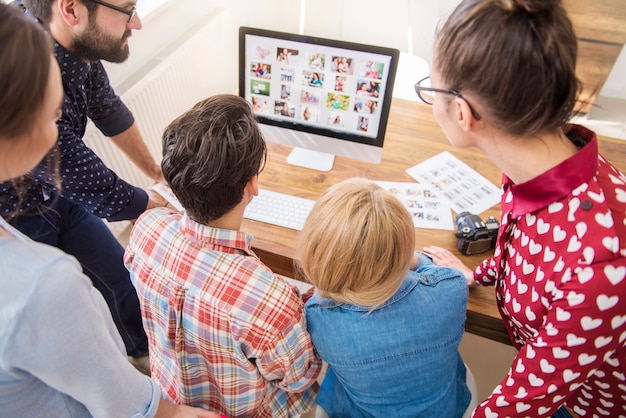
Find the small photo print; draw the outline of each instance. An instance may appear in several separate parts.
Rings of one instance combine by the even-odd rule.
[[[279,47],[278,49],[277,47],[276,60],[285,65],[295,66],[298,65],[299,59],[299,51],[292,49]]]
[[[357,122],[357,131],[363,132],[367,132],[368,131],[369,123],[369,118],[363,117],[364,116],[359,116]]]
[[[382,79],[384,71],[384,63],[376,63],[372,61],[365,61],[359,70],[359,76],[378,80]]]
[[[361,99],[357,98],[353,110],[357,113],[374,114],[376,111],[377,106],[377,102],[373,100],[369,100]]]
[[[280,99],[283,100],[289,100],[291,96],[291,86],[286,84],[282,84],[281,87]]]
[[[270,111],[270,106],[269,101],[266,97],[262,96],[258,96],[254,95],[251,99],[252,108],[254,112],[267,113]]]
[[[321,88],[324,86],[324,74],[320,72],[303,71],[303,79],[302,84],[306,86]]]
[[[265,96],[269,96],[270,94],[270,82],[268,81],[255,80],[251,80],[250,91],[253,94],[260,94]]]
[[[345,111],[349,110],[350,102],[350,96],[338,94],[330,93],[327,96],[326,107],[337,110],[341,110]]]
[[[271,79],[271,65],[265,63],[257,62],[253,62],[250,69],[251,71],[251,77],[266,79]]]
[[[318,108],[314,106],[305,105],[301,105],[300,110],[300,119],[309,122],[319,122],[319,108]]]
[[[281,116],[289,117],[294,118],[295,116],[295,106],[294,106],[289,103],[285,101],[277,100],[274,105],[274,113]]]
[[[343,112],[341,112],[331,111],[329,115],[327,122],[329,125],[337,127],[343,127],[344,125],[343,116]]]
[[[349,75],[353,74],[353,62],[352,58],[341,56],[332,56],[331,65],[331,71]]]
[[[380,82],[369,80],[360,80],[357,82],[356,95],[360,97],[371,97],[378,98],[380,94]]]
[[[346,76],[342,76],[338,75],[339,76],[335,76],[335,83],[334,90],[338,92],[344,92],[346,80]]]
[[[316,105],[320,103],[320,96],[321,92],[314,89],[310,90],[305,90],[303,89],[300,94],[300,102],[303,103],[308,104],[312,104]]]
[[[312,53],[308,56],[307,61],[308,67],[313,70],[319,70],[323,71],[325,67],[325,56],[324,54],[316,53]]]
[[[292,83],[294,80],[294,68],[286,67],[281,67],[280,70],[280,81],[283,82]]]

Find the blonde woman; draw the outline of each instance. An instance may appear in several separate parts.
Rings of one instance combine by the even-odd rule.
[[[306,303],[306,317],[312,340],[322,359],[330,365],[316,402],[329,416],[458,417],[463,415],[470,402],[470,393],[466,384],[466,370],[458,350],[464,327],[468,293],[466,278],[455,269],[435,266],[429,258],[414,251],[415,243],[414,227],[409,213],[395,197],[374,183],[364,179],[353,178],[332,186],[317,201],[301,233],[297,251],[300,269],[316,288],[316,294]]]

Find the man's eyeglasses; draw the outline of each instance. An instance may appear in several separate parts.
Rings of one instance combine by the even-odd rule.
[[[462,99],[467,103],[473,116],[477,121],[481,120],[481,117],[463,95],[458,91],[454,89],[443,89],[435,88],[431,87],[431,83],[429,75],[416,83],[414,87],[417,94],[420,99],[426,104],[433,105],[435,97],[435,93],[439,93],[450,94]]]
[[[93,2],[103,6],[119,12],[124,14],[128,16],[127,25],[132,19],[136,13],[136,7],[133,7],[133,8],[129,10],[112,4],[101,0],[90,0]]]

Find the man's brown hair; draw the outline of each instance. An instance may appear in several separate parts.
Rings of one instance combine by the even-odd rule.
[[[173,121],[165,130],[163,136],[163,159],[161,164],[164,177],[190,217],[196,221],[204,224],[220,218],[241,202],[246,184],[263,169],[267,156],[266,145],[250,107],[246,100],[238,96],[225,94],[213,96],[198,103],[188,111]]]

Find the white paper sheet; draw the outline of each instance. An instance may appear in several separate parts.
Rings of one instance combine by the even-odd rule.
[[[449,203],[451,207],[457,214],[464,211],[479,215],[486,210],[500,202],[501,190],[476,171],[471,168],[449,152],[445,151],[405,171],[421,184],[429,185],[434,192]]]
[[[411,215],[415,227],[448,230],[454,230],[454,225],[450,206],[447,201],[440,198],[433,192],[430,186],[409,182],[396,182],[376,181],[377,184],[389,191],[403,203]]]

